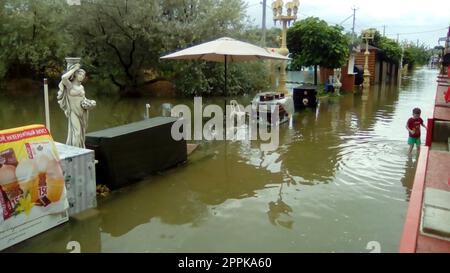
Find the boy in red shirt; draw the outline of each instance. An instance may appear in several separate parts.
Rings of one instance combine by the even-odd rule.
[[[420,151],[421,140],[420,136],[421,136],[420,126],[422,126],[426,129],[428,128],[424,125],[423,121],[420,116],[422,111],[418,108],[414,108],[413,111],[413,117],[409,118],[409,119],[406,125],[406,129],[408,130],[409,134],[408,143],[410,146],[409,153],[411,154],[414,144],[416,144],[418,154]]]

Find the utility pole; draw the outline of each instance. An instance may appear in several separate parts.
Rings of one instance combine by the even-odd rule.
[[[355,58],[355,50],[355,28],[356,14],[356,10],[357,10],[356,6],[352,6],[353,14],[352,33],[351,42],[352,46],[351,47],[350,54],[348,62],[348,69],[347,73],[349,74],[353,74],[354,70]]]
[[[263,0],[262,3],[262,12],[263,10],[262,17],[262,35],[261,46],[264,47],[266,46],[266,6],[267,0]]]
[[[399,41],[399,35],[401,34],[397,33],[397,44]]]
[[[355,28],[356,10],[358,9],[354,6],[352,7],[353,13],[353,18],[352,33],[352,43],[354,42]]]
[[[386,25],[383,25],[383,36],[385,36],[385,33]]]

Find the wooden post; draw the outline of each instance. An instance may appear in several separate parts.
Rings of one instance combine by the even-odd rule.
[[[45,113],[45,117],[46,127],[50,132],[50,119],[49,106],[48,89],[48,85],[47,80],[48,79],[44,78],[44,95]]]

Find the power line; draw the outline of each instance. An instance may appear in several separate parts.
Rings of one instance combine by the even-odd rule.
[[[253,7],[257,5],[261,5],[262,3],[261,2],[259,3],[252,4],[247,6],[247,8]]]
[[[430,30],[417,32],[402,33],[388,34],[386,34],[390,36],[395,35],[409,35],[418,34],[429,33],[445,30],[447,30],[447,28],[441,28],[439,29]]]
[[[421,34],[426,33],[430,33],[445,30],[447,30],[447,27],[443,28],[435,29],[422,31],[416,32],[412,32],[396,33],[384,34],[387,36],[406,35]],[[381,28],[385,28],[389,26],[388,25],[376,26],[365,26],[355,25],[357,29],[367,29],[372,28],[377,29],[381,27]]]
[[[258,2],[260,3],[253,4],[249,6],[249,7],[257,5],[265,5],[266,8],[272,9],[272,7],[267,4],[262,3],[264,2]]]
[[[351,15],[345,19],[341,22],[338,24],[341,25],[347,21],[349,19],[355,16],[353,14]]]

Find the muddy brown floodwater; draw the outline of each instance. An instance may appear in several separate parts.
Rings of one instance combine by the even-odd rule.
[[[368,252],[366,246],[370,241],[380,242],[382,252],[397,252],[415,172],[416,156],[408,156],[406,121],[415,106],[421,107],[424,121],[430,115],[435,91],[437,70],[422,68],[405,77],[400,85],[375,86],[369,91],[321,100],[318,110],[305,110],[296,113],[291,123],[280,127],[280,147],[274,152],[261,152],[258,143],[244,141],[226,142],[202,142],[185,165],[150,177],[141,182],[114,192],[109,197],[99,200],[98,210],[90,215],[73,219],[68,223],[7,249],[6,252],[68,252],[65,247],[69,241],[80,241],[82,252]],[[143,119],[145,103],[151,102],[151,116],[159,115],[163,102],[194,104],[190,99],[141,99],[127,100],[94,96],[99,105],[91,112],[89,132]],[[40,95],[23,98],[5,96],[0,99],[0,129],[36,123],[44,123],[43,103],[38,103]],[[55,92],[51,92],[52,132],[56,140],[64,142],[66,122],[56,103]],[[297,81],[302,74],[290,72],[289,80]],[[204,99],[204,103],[223,103],[223,99]],[[250,102],[251,96],[237,98],[242,103]]]

